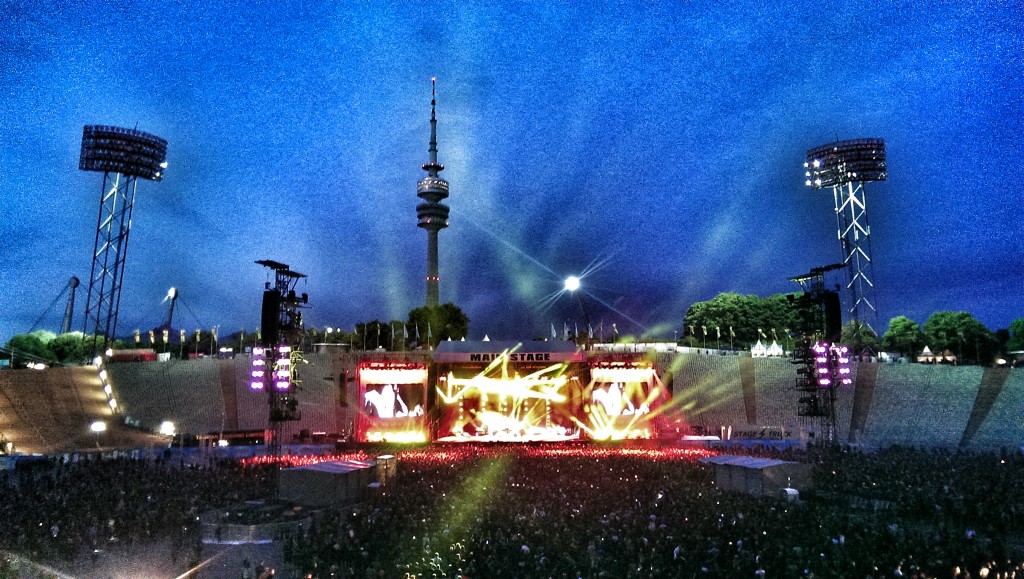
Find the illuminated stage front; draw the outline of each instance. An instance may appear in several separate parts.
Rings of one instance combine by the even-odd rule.
[[[433,356],[433,365],[377,359],[359,364],[360,416],[356,439],[365,442],[512,442],[645,439],[657,437],[657,417],[669,396],[652,363],[637,355],[592,355],[565,341],[503,342],[441,342]]]
[[[576,349],[543,347],[544,351],[524,352],[520,343],[506,345],[500,352],[451,352],[449,356],[439,348],[438,356],[442,360],[458,359],[444,364],[446,372],[438,378],[437,392],[439,403],[444,410],[438,434],[439,441],[560,441],[576,439],[580,433],[571,420],[574,398],[570,395],[578,389],[578,379],[570,370],[574,360],[578,359]]]

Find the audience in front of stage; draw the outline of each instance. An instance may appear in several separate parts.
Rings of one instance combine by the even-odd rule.
[[[272,490],[272,468],[266,466],[244,467],[235,461],[225,461],[202,467],[132,459],[93,457],[87,460],[71,462],[55,459],[5,473],[0,482],[0,549],[23,554],[33,560],[68,561],[83,553],[127,549],[161,538],[170,538],[173,558],[196,559],[201,548],[198,515],[212,507],[269,495]]]
[[[872,453],[811,450],[807,453],[770,451],[776,457],[812,462],[817,486],[795,501],[724,493],[715,487],[712,467],[696,460],[706,452],[677,449],[608,448],[595,445],[452,445],[399,452],[398,476],[360,505],[322,511],[307,528],[282,538],[283,555],[293,568],[277,575],[309,577],[553,577],[558,578],[709,577],[1024,577],[1024,454],[980,455],[895,448]],[[56,461],[0,475],[0,549],[40,560],[60,561],[93,550],[145,548],[156,537],[171,539],[174,557],[198,559],[198,514],[212,507],[273,494],[273,461],[222,462],[203,468],[120,458],[63,464]]]
[[[389,489],[362,506],[325,512],[305,534],[287,538],[285,557],[312,577],[444,576],[489,577],[961,577],[1015,573],[1024,577],[1021,553],[1007,550],[1024,527],[1024,458],[894,449],[873,454],[812,452],[799,458],[815,461],[818,488],[799,502],[722,493],[714,487],[712,469],[691,459],[654,460],[643,451],[610,455],[599,447],[578,447],[557,457],[533,452],[532,447],[494,449],[471,446],[447,450],[450,461],[417,462],[415,455],[400,458],[400,477]]]

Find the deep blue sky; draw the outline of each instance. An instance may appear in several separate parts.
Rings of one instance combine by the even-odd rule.
[[[806,149],[838,139],[885,138],[890,180],[868,185],[868,203],[881,330],[900,313],[921,323],[936,310],[967,310],[994,331],[1024,314],[1024,193],[1024,77],[1021,2],[766,2],[617,4],[465,2],[51,3],[0,1],[0,193],[5,201],[0,236],[0,342],[31,327],[73,273],[83,280],[75,326],[81,329],[102,176],[76,170],[83,124],[131,126],[167,139],[169,165],[164,182],[140,184],[127,259],[119,333],[156,326],[165,315],[160,301],[172,285],[183,294],[175,325],[232,332],[258,326],[260,294],[269,272],[253,261],[276,259],[309,276],[298,288],[311,296],[306,325],[352,327],[358,321],[400,319],[423,302],[426,234],[415,226],[416,186],[428,155],[430,76],[438,77],[439,157],[451,186],[451,227],[440,232],[441,300],[455,302],[469,315],[471,338],[529,338],[580,317],[568,295],[547,303],[563,277],[602,263],[584,282],[587,309],[593,321],[670,336],[691,304],[727,291],[765,295],[799,289],[786,278],[841,259],[831,193],[805,188],[802,165]],[[65,306],[62,300],[41,326],[57,330]]]

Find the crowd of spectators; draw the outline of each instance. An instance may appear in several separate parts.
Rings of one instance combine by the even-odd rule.
[[[435,452],[400,453],[399,479],[383,493],[354,508],[325,511],[304,534],[287,538],[284,557],[310,577],[629,577],[1024,577],[1021,556],[1024,515],[1024,458],[1020,455],[980,455],[900,449],[871,453],[813,452],[782,457],[814,462],[819,487],[797,502],[724,493],[715,488],[712,467],[695,461],[695,454],[658,451],[612,451],[598,446],[553,447],[445,447],[440,461]]]
[[[0,550],[18,554],[33,561],[49,562],[58,565],[86,555],[98,557],[100,553],[144,548],[158,540],[171,540],[171,564],[194,563],[199,560],[202,547],[198,516],[207,509],[271,494],[273,486],[273,467],[246,467],[235,461],[222,461],[201,466],[154,460],[137,460],[124,457],[106,458],[86,455],[82,460],[72,461],[60,458],[24,463],[16,470],[0,472]]]
[[[1024,577],[1024,454],[974,454],[894,448],[870,453],[815,450],[774,452],[775,457],[813,463],[816,487],[795,501],[722,492],[714,483],[713,467],[697,461],[710,451],[674,448],[634,448],[579,444],[498,445],[455,444],[399,451],[398,475],[360,504],[321,510],[307,527],[280,538],[279,546],[290,568],[279,570],[278,577],[446,577],[491,578],[712,577],[991,578]],[[208,509],[255,498],[272,498],[276,460],[222,461],[200,467],[162,461],[108,458],[71,462],[52,460],[0,475],[0,549],[38,561],[63,561],[101,550],[143,549],[154,540],[172,540],[174,556],[195,564],[202,548],[197,517]],[[372,458],[373,453],[361,452],[339,458]],[[322,459],[295,458],[296,465]]]

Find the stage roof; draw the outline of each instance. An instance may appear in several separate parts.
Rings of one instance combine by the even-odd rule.
[[[433,358],[434,362],[455,362],[488,361],[506,351],[515,351],[510,357],[511,362],[539,361],[582,361],[586,354],[571,341],[509,341],[443,341],[437,346]]]

